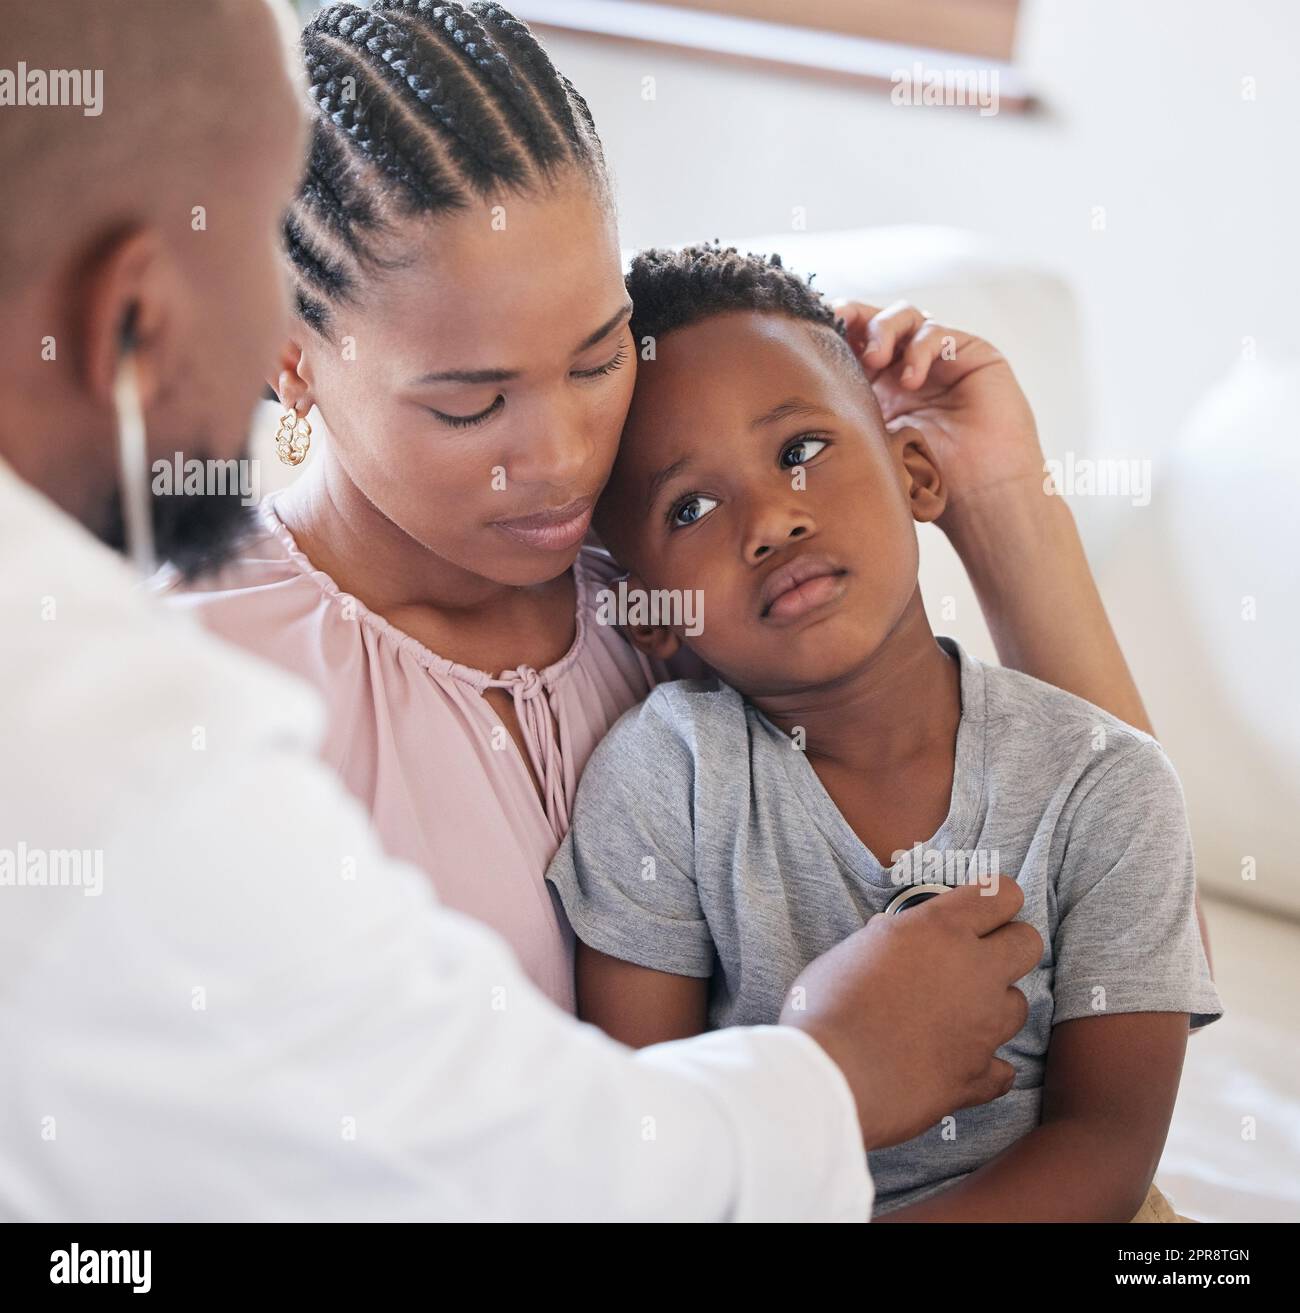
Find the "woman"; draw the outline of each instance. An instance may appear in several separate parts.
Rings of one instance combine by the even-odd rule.
[[[334,4],[309,22],[302,43],[316,116],[310,168],[285,228],[301,323],[284,349],[276,389],[292,420],[314,408],[327,437],[302,481],[263,508],[261,530],[233,566],[184,599],[212,629],[315,682],[329,709],[323,755],[370,810],[389,851],[424,868],[445,902],[490,924],[509,940],[530,975],[559,1005],[573,1009],[572,937],[543,879],[588,755],[607,727],[664,675],[594,617],[597,591],[615,575],[609,559],[584,543],[593,503],[611,469],[637,368],[608,176],[587,105],[522,24],[495,5],[378,0],[368,7]],[[1085,696],[1140,726],[1146,718],[1102,609],[1067,508],[1041,492],[1042,458],[1031,423],[981,434],[977,453],[959,430],[946,432],[945,467],[955,504],[945,524],[975,583],[1004,661]],[[873,376],[890,360],[900,317],[849,308],[852,333]]]

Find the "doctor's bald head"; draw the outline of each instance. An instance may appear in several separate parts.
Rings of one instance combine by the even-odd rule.
[[[301,175],[306,133],[284,0],[14,0],[5,15],[5,54],[0,59],[0,173],[7,201],[0,213],[0,456],[23,477],[108,542],[120,538],[113,389],[129,327],[151,458],[226,459],[243,455],[250,409],[273,362],[289,313],[279,242],[283,214]],[[231,508],[201,497],[164,499],[154,510],[163,553],[192,566]]]

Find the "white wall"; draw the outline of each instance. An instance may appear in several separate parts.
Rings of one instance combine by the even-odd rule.
[[[1204,387],[1240,358],[1243,337],[1255,338],[1262,354],[1300,349],[1300,264],[1293,249],[1300,226],[1297,147],[1300,125],[1300,8],[1291,0],[1230,4],[1215,0],[1025,0],[1020,63],[1046,107],[1040,114],[982,117],[968,110],[894,106],[883,92],[717,62],[701,56],[548,33],[552,56],[589,100],[617,175],[624,241],[636,245],[788,228],[793,206],[805,207],[810,230],[915,222],[950,224],[999,238],[1012,250],[1070,278],[1082,303],[1096,383],[1097,441],[1121,454],[1161,448]],[[1093,206],[1106,207],[1106,231],[1092,231]],[[1256,78],[1258,100],[1242,100],[1242,79]],[[642,77],[655,77],[656,100],[642,100]]]

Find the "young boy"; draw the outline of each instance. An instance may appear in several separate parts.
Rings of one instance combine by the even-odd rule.
[[[955,1111],[921,1137],[870,1155],[878,1212],[896,1220],[1130,1220],[1147,1194],[1172,1116],[1188,1031],[1222,1014],[1197,931],[1192,855],[1179,782],[1157,742],[1084,701],[1015,671],[987,666],[931,631],[919,592],[916,523],[934,521],[946,507],[943,478],[925,433],[883,420],[874,391],[834,315],[809,286],[772,261],[709,246],[640,254],[630,272],[634,341],[655,343],[642,364],[616,467],[596,513],[598,533],[630,575],[628,595],[678,607],[652,624],[632,614],[628,635],[648,656],[668,660],[683,642],[717,677],[663,684],[619,721],[589,760],[571,829],[549,872],[578,938],[579,1013],[629,1044],[644,1045],[723,1025],[776,1023],[800,969],[877,914],[909,883],[1014,878],[1047,948],[1039,966],[1019,983],[1029,1003],[1025,1028],[999,1054],[1016,1069],[1014,1089],[990,1104]],[[918,334],[893,369],[927,369],[939,352],[942,331]]]

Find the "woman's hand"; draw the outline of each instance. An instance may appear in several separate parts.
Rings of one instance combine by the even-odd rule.
[[[947,531],[970,510],[1005,493],[1043,498],[1044,460],[1032,411],[1006,359],[987,341],[937,323],[911,304],[900,300],[882,309],[859,302],[841,301],[832,306],[846,322],[848,339],[873,386],[888,428],[905,423],[918,429],[928,440],[947,485],[949,504],[938,524]]]
[[[1043,458],[1032,413],[1006,359],[984,340],[940,325],[901,300],[881,310],[859,302],[839,302],[833,307],[845,319],[847,335],[877,395],[887,425],[912,424],[927,437],[948,487],[948,506],[939,522],[966,567],[1002,662],[1091,701],[1148,733],[1151,725],[1104,610],[1066,499],[1045,494]]]

